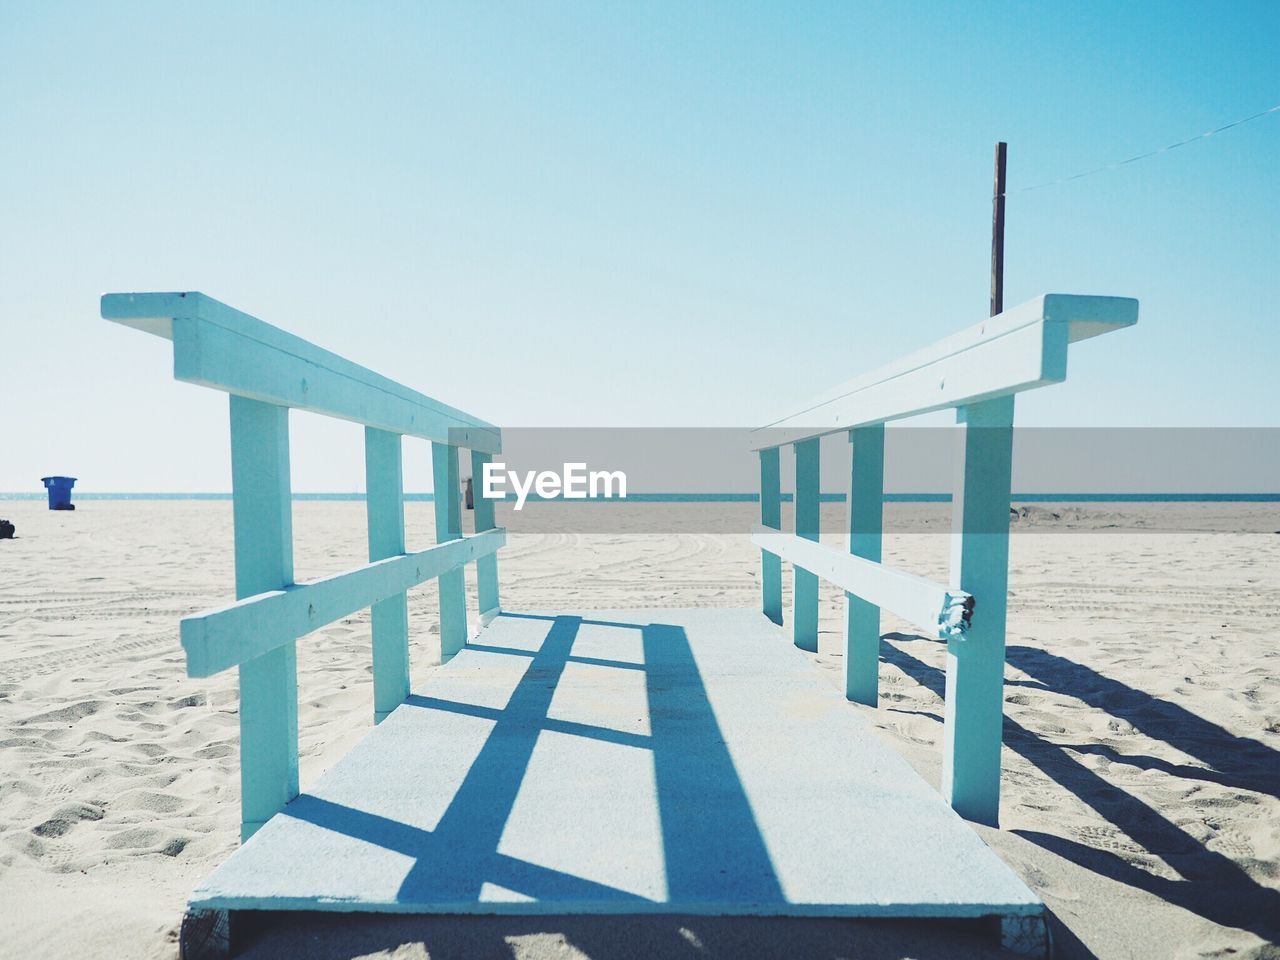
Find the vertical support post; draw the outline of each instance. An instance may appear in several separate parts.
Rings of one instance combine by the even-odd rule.
[[[942,794],[957,812],[968,819],[993,826],[998,824],[1002,733],[1014,397],[1009,395],[959,408],[960,444],[953,508],[951,584],[975,596],[974,621],[963,638],[948,643],[945,701],[945,732]]]
[[[369,560],[375,561],[402,554],[405,550],[402,456],[402,439],[400,435],[371,427],[365,427],[365,453]],[[372,639],[372,655],[375,723],[379,723],[410,695],[407,601],[407,594],[403,592],[371,605]]]
[[[815,437],[795,443],[795,532],[797,536],[814,541],[819,541],[820,504],[819,499],[819,462],[820,438]],[[793,640],[796,647],[813,652],[818,650],[819,579],[817,575],[793,563]]]
[[[432,442],[435,517],[437,542],[443,542],[461,537],[461,497],[457,448],[451,444]],[[447,662],[465,645],[467,636],[465,573],[462,567],[443,573],[438,579],[439,593],[441,654],[442,662]]]
[[[500,612],[499,587],[496,553],[478,558],[476,563],[477,589],[480,627],[486,625]],[[471,450],[471,459],[473,486],[473,510],[475,531],[479,533],[496,527],[494,501],[483,497],[484,466],[492,461],[492,454]]]
[[[995,162],[993,196],[990,315],[995,316],[1003,311],[1004,261],[1005,206],[1007,153],[1007,143],[998,141],[995,148]]]
[[[848,501],[849,550],[851,554],[878,563],[882,560],[885,425],[876,424],[852,429],[848,435],[851,446],[851,470]],[[845,689],[847,699],[871,706],[878,705],[878,688],[880,625],[880,608],[853,594],[845,592]]]
[[[236,597],[240,599],[286,586],[293,582],[293,564],[288,422],[287,408],[233,395],[230,399],[230,416]],[[248,838],[299,793],[296,644],[291,642],[239,665],[242,810],[242,841]]]
[[[774,447],[759,450],[761,478],[760,511],[761,525],[775,529],[781,530],[780,455],[780,448]],[[781,557],[762,549],[761,558],[762,609],[765,616],[778,625],[783,624]]]

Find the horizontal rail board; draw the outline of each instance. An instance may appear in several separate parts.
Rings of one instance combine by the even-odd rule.
[[[173,341],[175,378],[281,406],[315,412],[389,431],[490,453],[501,452],[500,432],[497,427],[424,395],[317,346],[200,293],[108,293],[101,298],[102,317]]]
[[[338,619],[496,551],[505,544],[505,529],[495,528],[479,534],[447,541],[421,551],[391,557],[327,578],[249,597],[229,606],[184,618],[180,625],[182,645],[187,654],[188,676],[206,677],[255,658]]]
[[[855,427],[898,419],[1023,391],[1065,380],[1068,344],[1137,323],[1138,301],[1130,298],[1045,294],[942,340],[881,369],[835,387],[752,432],[752,449],[768,448]]]
[[[753,544],[883,609],[891,612],[941,640],[961,636],[967,630],[974,607],[973,598],[966,593],[803,538],[771,528],[757,525],[752,534]]]

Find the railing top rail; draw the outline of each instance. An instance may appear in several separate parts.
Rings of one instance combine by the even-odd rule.
[[[936,342],[873,372],[848,381],[801,404],[753,431],[753,449],[766,448],[856,427],[967,404],[1064,380],[1068,344],[1136,324],[1139,302],[1133,298],[1053,294],[1045,294]]]
[[[501,451],[500,430],[495,426],[422,394],[366,368],[198,292],[105,293],[100,303],[103,318],[174,341],[175,378],[276,404],[311,411],[402,434],[493,453]]]

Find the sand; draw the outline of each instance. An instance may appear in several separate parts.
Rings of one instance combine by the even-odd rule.
[[[1013,541],[1002,826],[979,832],[1050,906],[1060,957],[1274,956],[1280,914],[1280,521],[1274,505],[1034,509],[1019,520]],[[231,593],[230,504],[223,502],[84,502],[75,514],[56,514],[33,502],[0,502],[0,514],[16,522],[20,539],[0,542],[0,957],[173,957],[185,895],[238,842],[237,702],[233,672],[203,682],[186,679],[175,626],[182,615],[227,601]],[[595,921],[551,920],[470,924],[413,920],[316,923],[306,917],[257,945],[250,956],[497,956],[536,957],[809,955],[874,957],[991,955],[968,931],[920,931],[898,924],[830,924],[806,928],[678,918],[623,932]],[[526,533],[514,536],[501,561],[503,601],[507,609],[689,605],[752,606],[757,602],[758,554],[739,533],[750,523],[750,506],[682,506],[717,523],[689,523],[685,534],[644,534],[645,513],[610,534]],[[299,643],[301,772],[304,787],[361,736],[372,721],[367,613],[334,624]],[[939,777],[944,648],[886,617],[879,710],[855,706],[933,784]],[[364,515],[361,503],[301,502],[294,506],[298,579],[339,571],[364,560]],[[922,514],[888,539],[886,560],[934,578],[944,576],[949,551],[942,520]],[[410,594],[415,687],[428,682],[439,653],[434,586]],[[841,595],[826,588],[818,663],[840,682]],[[407,507],[410,547],[432,542],[431,504]]]

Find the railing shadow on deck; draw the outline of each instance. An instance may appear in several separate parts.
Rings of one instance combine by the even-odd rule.
[[[483,884],[490,883],[533,898],[580,897],[608,903],[643,900],[633,893],[502,854],[497,849],[542,731],[601,739],[652,751],[668,900],[696,900],[723,885],[726,875],[753,901],[782,902],[783,892],[703,686],[684,629],[679,626],[592,621],[573,616],[539,617],[502,612],[500,618],[544,619],[549,631],[536,651],[471,643],[467,650],[530,657],[530,662],[503,709],[413,695],[404,703],[406,708],[447,711],[491,720],[495,725],[434,830],[429,831],[304,794],[287,806],[285,815],[392,850],[415,860],[396,897],[404,902],[478,901]],[[547,714],[565,666],[572,661],[644,670],[651,733],[644,736],[552,719]],[[573,657],[571,650],[582,624],[640,630],[645,665]]]
[[[572,616],[548,617],[502,612],[498,618],[547,621],[547,632],[537,650],[473,641],[467,651],[530,659],[504,708],[411,694],[403,708],[441,711],[489,720],[494,726],[436,827],[426,830],[303,794],[282,813],[414,858],[397,898],[419,902],[449,894],[474,902],[487,882],[533,897],[578,896],[625,907],[644,899],[633,893],[500,853],[498,846],[541,732],[588,737],[652,751],[668,898],[689,901],[723,884],[725,875],[753,879],[752,895],[762,901],[781,901],[785,896],[710,703],[685,631],[680,626],[590,620]],[[734,917],[669,914],[624,915],[605,916],[472,916],[279,914],[244,947],[243,959],[288,956],[305,942],[308,957],[337,960],[420,945],[434,958],[523,957],[525,948],[603,960],[639,957],[712,958],[847,957],[853,944],[866,960],[894,960],[906,954],[928,960],[976,960],[1002,957],[984,920],[895,920],[806,917]],[[558,683],[570,663],[643,671],[651,732],[647,736],[548,716]],[[582,626],[620,627],[641,633],[642,664],[574,654],[574,643]],[[447,866],[438,856],[448,850]]]
[[[1206,847],[1144,801],[1103,778],[1071,755],[1074,746],[1051,743],[1006,715],[1003,742],[1151,854],[1163,860],[1183,878],[1175,880],[1155,875],[1113,853],[1058,835],[1018,829],[1012,832],[1071,862],[1100,875],[1151,894],[1213,922],[1251,932],[1271,942],[1280,937],[1280,892],[1260,884],[1228,857]],[[1121,717],[1151,700],[1150,696],[1065,659],[1025,647],[1009,647],[1007,660],[1015,666],[1041,678],[1048,689],[1080,698]],[[945,673],[891,643],[883,643],[880,656],[939,697],[944,697]],[[1261,744],[1238,737],[1184,710],[1195,730],[1213,729],[1221,738],[1221,752],[1213,753],[1216,760],[1228,754],[1238,739],[1266,750]],[[933,642],[925,637],[890,632],[882,639],[900,642]],[[1188,768],[1189,773],[1175,775],[1223,782],[1200,768]],[[1089,690],[1107,690],[1106,707],[1088,699]],[[1260,789],[1232,780],[1229,785],[1252,790]],[[1049,664],[1058,672],[1045,681]],[[1135,758],[1120,755],[1117,762],[1132,762]],[[1172,746],[1185,750],[1183,743],[1170,740]]]

